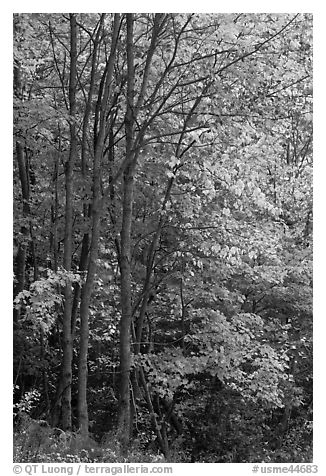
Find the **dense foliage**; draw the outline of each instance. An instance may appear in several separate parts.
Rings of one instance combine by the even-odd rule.
[[[268,461],[309,462],[312,458],[312,38],[311,15],[303,14],[47,14],[14,14],[14,395],[15,457],[17,461],[111,461],[238,462]]]

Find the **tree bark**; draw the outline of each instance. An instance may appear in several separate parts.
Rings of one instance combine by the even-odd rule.
[[[18,166],[19,176],[21,187],[22,200],[23,216],[24,220],[28,220],[30,213],[30,206],[29,202],[30,198],[30,191],[29,176],[27,168],[28,164],[25,154],[24,147],[21,141],[17,137],[16,144],[16,155]],[[29,234],[29,227],[24,223],[21,227],[22,238],[18,243],[18,248],[15,261],[15,271],[16,281],[14,289],[14,297],[21,292],[25,288],[26,274],[26,262]],[[21,68],[19,62],[15,62],[14,69],[14,93],[17,99],[23,101],[23,88],[21,76]],[[14,32],[18,34],[20,33],[19,15],[14,15]],[[20,309],[14,309],[14,323],[17,323],[20,317]]]
[[[156,47],[159,33],[163,27],[166,17],[162,14],[155,14],[151,40],[147,55],[141,86],[137,101],[135,99],[134,37],[133,39],[134,19],[133,14],[126,14],[127,28],[127,41],[126,45],[127,61],[127,100],[125,120],[126,144],[126,152],[123,185],[123,198],[122,221],[120,253],[121,293],[120,346],[120,394],[119,417],[119,436],[123,452],[127,452],[132,428],[131,413],[130,390],[131,350],[132,299],[131,280],[131,235],[133,210],[134,178],[136,167],[138,151],[142,143],[146,127],[141,129],[135,138],[134,127],[137,119],[137,115],[144,102],[150,73],[151,64]],[[152,266],[149,264],[144,291],[144,296],[140,319],[143,320],[147,304]],[[142,323],[138,328],[138,338],[142,328]]]
[[[88,438],[88,431],[89,423],[87,401],[87,369],[88,353],[89,331],[89,308],[96,270],[96,261],[97,261],[101,219],[103,202],[101,192],[101,172],[102,160],[106,130],[106,119],[109,101],[112,91],[113,78],[115,57],[118,38],[120,18],[120,14],[115,14],[114,18],[111,49],[106,72],[102,102],[100,111],[99,128],[95,148],[93,167],[93,185],[92,214],[92,234],[90,246],[86,281],[82,289],[81,295],[80,318],[80,344],[78,374],[78,421],[81,434],[84,438]]]
[[[87,176],[87,169],[89,152],[88,141],[89,124],[92,107],[92,101],[95,89],[95,81],[98,58],[98,50],[100,42],[100,37],[103,28],[103,24],[106,14],[102,14],[95,34],[93,50],[91,56],[91,64],[90,83],[86,101],[82,127],[81,150],[81,172],[84,186],[86,187],[88,177]],[[87,228],[83,235],[79,266],[79,272],[83,272],[87,270],[90,241],[90,230]],[[77,282],[74,288],[74,292],[71,323],[72,335],[74,341],[77,313],[81,295],[81,285]],[[91,218],[92,211],[91,206],[87,202],[87,195],[85,193],[83,207],[83,216],[86,222]]]
[[[130,332],[132,313],[131,294],[131,268],[130,263],[132,210],[133,200],[134,176],[134,166],[129,166],[124,176],[124,185],[123,214],[121,236],[121,255],[120,260],[121,282],[121,306],[120,335],[120,384],[119,429],[122,446],[125,451],[128,446],[131,429],[130,412],[130,394],[129,385],[131,362],[131,350],[130,346],[131,340],[131,332]]]
[[[70,14],[70,75],[69,84],[70,132],[70,148],[68,160],[65,164],[65,189],[66,193],[65,214],[65,226],[63,266],[66,271],[70,271],[72,263],[73,221],[73,167],[76,160],[77,152],[77,140],[75,120],[76,108],[77,65],[77,26],[75,14]],[[70,430],[72,425],[71,414],[71,394],[72,372],[72,359],[73,355],[71,325],[72,301],[72,290],[71,283],[67,281],[64,292],[63,339],[62,385],[62,404],[61,425],[64,430]]]
[[[29,227],[24,224],[21,227],[22,239],[18,245],[18,250],[16,258],[16,284],[14,292],[15,296],[25,288],[26,259],[28,246],[29,232]],[[18,164],[19,174],[21,185],[23,208],[23,216],[25,220],[29,220],[30,210],[29,200],[30,198],[28,176],[26,168],[27,166],[25,158],[24,148],[18,140],[16,143],[16,155]],[[19,311],[15,309],[14,316],[14,321],[17,322],[19,318]]]
[[[123,452],[126,453],[128,448],[131,429],[131,416],[130,393],[129,383],[130,379],[131,357],[131,330],[132,308],[131,283],[131,235],[133,203],[135,160],[135,154],[133,150],[134,132],[134,118],[133,114],[134,100],[134,62],[133,39],[133,14],[127,14],[127,102],[125,120],[126,142],[126,160],[128,164],[124,173],[123,186],[123,206],[122,215],[120,269],[121,275],[121,309],[120,332],[120,394],[119,417],[119,437]]]

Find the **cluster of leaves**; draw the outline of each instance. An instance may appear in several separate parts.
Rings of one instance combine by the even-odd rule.
[[[71,286],[77,283],[80,285],[82,282],[82,278],[79,274],[60,269],[54,272],[48,268],[47,276],[31,283],[29,290],[24,290],[17,294],[14,300],[15,309],[20,309],[23,305],[25,313],[24,320],[26,324],[31,323],[36,332],[42,332],[48,334],[58,318],[58,311],[62,305],[63,298],[60,292],[66,285],[67,283]]]

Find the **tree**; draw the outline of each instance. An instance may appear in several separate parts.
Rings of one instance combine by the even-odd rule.
[[[38,384],[47,403],[44,412],[55,427],[79,428],[85,445],[89,441],[90,421],[97,437],[115,428],[125,455],[135,435],[148,445],[152,438],[165,457],[175,457],[181,444],[182,461],[241,461],[265,457],[264,440],[276,457],[301,418],[310,418],[311,386],[311,249],[312,219],[311,160],[311,17],[299,14],[144,14],[24,14],[17,16],[15,85],[25,84],[15,98],[15,139],[22,146],[16,150],[15,193],[17,259],[15,374],[20,396]],[[35,351],[40,357],[40,367],[31,371]],[[263,429],[254,438],[247,436],[256,425]]]
[[[87,361],[89,329],[88,319],[90,300],[93,289],[94,278],[96,271],[96,263],[98,252],[100,230],[101,208],[102,210],[101,198],[101,173],[102,159],[104,148],[104,142],[106,131],[106,117],[111,96],[113,79],[114,63],[117,46],[120,17],[119,14],[115,14],[112,32],[111,49],[107,64],[106,66],[102,102],[100,108],[99,123],[94,154],[93,171],[93,198],[91,206],[92,214],[92,234],[89,252],[89,257],[86,281],[82,289],[80,313],[81,324],[80,331],[80,340],[78,394],[79,425],[82,434],[87,436],[89,423],[88,420],[86,390],[87,392]]]

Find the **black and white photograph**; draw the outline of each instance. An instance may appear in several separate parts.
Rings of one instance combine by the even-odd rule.
[[[41,467],[52,473],[81,474],[106,472],[110,474],[144,472],[149,462],[153,472],[172,474],[172,463],[248,463],[248,474],[259,474],[284,463],[296,472],[317,473],[313,458],[313,61],[313,13],[279,13],[16,13],[12,14],[13,60],[12,64],[13,118],[13,455],[14,474],[43,474]]]

